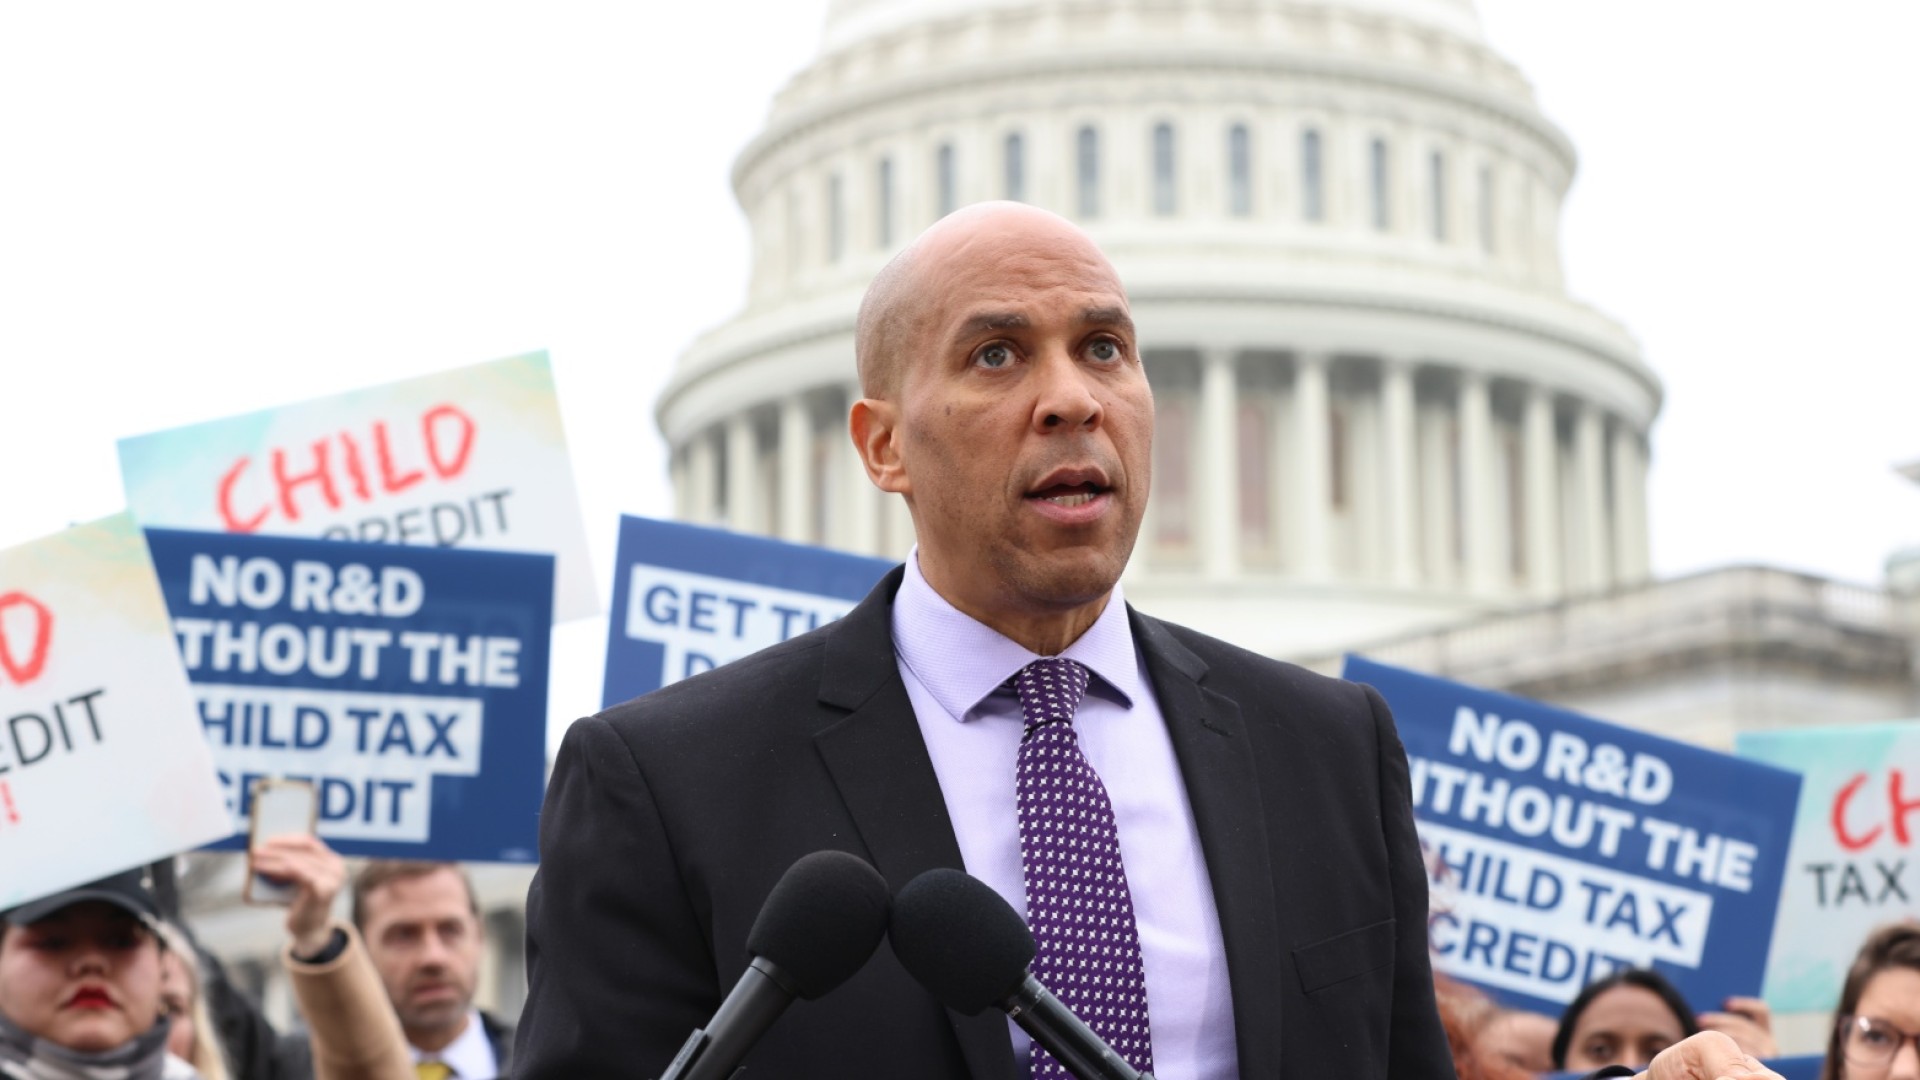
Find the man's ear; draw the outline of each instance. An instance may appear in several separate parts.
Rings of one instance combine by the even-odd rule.
[[[883,399],[863,398],[853,402],[849,417],[849,434],[870,481],[882,491],[905,495],[910,494],[910,484],[898,448],[899,417],[897,404]]]

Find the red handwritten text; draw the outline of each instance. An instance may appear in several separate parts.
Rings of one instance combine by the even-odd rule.
[[[425,461],[405,462],[396,452],[385,420],[372,423],[366,444],[353,432],[342,430],[299,449],[273,448],[268,461],[273,498],[240,508],[236,489],[253,464],[249,456],[238,457],[219,480],[215,502],[223,525],[229,532],[254,533],[274,514],[290,524],[301,520],[303,499],[310,509],[315,498],[329,510],[338,510],[348,495],[362,503],[405,491],[427,479],[428,470],[441,481],[459,476],[469,463],[477,428],[472,418],[456,406],[446,403],[427,410],[420,418],[420,439]]]
[[[1886,805],[1889,813],[1884,821],[1862,827],[1866,821],[1872,821],[1871,809],[1856,811],[1851,809],[1854,799],[1868,785],[1869,775],[1863,772],[1855,775],[1835,793],[1830,810],[1830,824],[1835,839],[1845,851],[1860,851],[1875,843],[1890,826],[1893,839],[1901,847],[1909,846],[1913,840],[1909,825],[1909,815],[1920,808],[1920,798],[1909,799],[1905,790],[1905,779],[1902,770],[1888,769],[1886,781]]]
[[[54,618],[52,612],[42,603],[23,592],[13,591],[0,595],[0,668],[14,684],[24,686],[38,677],[44,668],[49,653]],[[15,607],[24,607],[31,618],[33,627],[24,657],[17,650],[8,630],[7,611]]]

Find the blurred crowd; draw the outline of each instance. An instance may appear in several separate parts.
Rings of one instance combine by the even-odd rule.
[[[185,926],[165,921],[148,872],[131,870],[0,913],[0,1076],[24,1080],[482,1080],[508,1075],[513,1029],[472,1005],[485,933],[469,880],[455,863],[372,862],[351,881],[349,920],[334,919],[335,900],[350,887],[345,862],[311,834],[262,839],[252,851],[252,872],[290,888],[281,958],[306,1029],[277,1032],[249,998],[236,990],[214,952],[204,949]]]
[[[1675,987],[1655,970],[1621,969],[1584,987],[1559,1017],[1501,1007],[1472,987],[1436,975],[1436,996],[1460,1080],[1523,1080],[1540,1075],[1585,1074],[1614,1065],[1643,1071],[1659,1052],[1700,1031],[1719,1031],[1735,1041],[1746,1054],[1765,1060],[1779,1055],[1768,1007],[1759,998],[1729,997],[1720,1010],[1696,1014]],[[1879,928],[1862,944],[1846,976],[1824,1055],[1820,1080],[1920,1080],[1920,924],[1909,921]]]
[[[470,882],[454,863],[371,862],[349,883],[344,861],[313,836],[293,835],[264,840],[253,850],[253,872],[292,886],[281,958],[306,1025],[301,1032],[278,1032],[229,981],[219,961],[181,925],[166,922],[145,871],[130,871],[0,912],[0,1075],[25,1080],[481,1080],[509,1075],[513,1028],[472,1005],[485,934]],[[1477,990],[1439,975],[1437,996],[1460,1080],[1517,1080],[1560,1073],[1585,1074],[1611,1065],[1641,1070],[1662,1050],[1700,1031],[1720,1031],[1757,1059],[1777,1056],[1770,1014],[1758,998],[1730,997],[1718,1011],[1695,1014],[1667,979],[1652,970],[1625,968],[1586,986],[1558,1018],[1502,1008]],[[1826,1050],[1821,1080],[1920,1080],[1920,923],[1883,926],[1863,943],[1845,979]],[[351,916],[344,922],[332,917],[336,897],[349,890]]]

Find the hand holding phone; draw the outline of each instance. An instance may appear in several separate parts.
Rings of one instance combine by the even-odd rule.
[[[314,835],[317,813],[315,789],[311,782],[267,777],[256,780],[252,792],[249,837],[249,872],[241,896],[246,903],[292,905],[300,887],[296,881],[264,875],[254,870],[257,851],[263,842],[274,837],[292,835]]]
[[[270,879],[290,883],[293,892],[285,923],[296,957],[310,958],[321,954],[333,937],[332,908],[347,881],[345,861],[318,837],[306,834],[283,834],[262,840],[255,850],[255,872]]]

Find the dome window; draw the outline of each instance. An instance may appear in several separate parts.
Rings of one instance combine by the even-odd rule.
[[[1155,125],[1152,132],[1153,178],[1153,208],[1155,215],[1170,216],[1176,214],[1177,202],[1175,135],[1172,125],[1165,121]]]
[[[1481,246],[1488,254],[1496,252],[1495,217],[1495,196],[1493,172],[1490,166],[1481,165],[1478,175],[1478,222]]]
[[[842,178],[837,172],[829,176],[826,189],[827,247],[828,262],[839,263],[844,251],[844,224]]]
[[[1009,132],[1004,139],[1004,198],[1011,201],[1026,201],[1024,140],[1020,132]]]
[[[1304,220],[1312,222],[1325,221],[1324,176],[1321,133],[1316,129],[1308,128],[1303,131],[1301,137],[1301,212]]]
[[[1097,130],[1090,125],[1079,128],[1076,137],[1076,207],[1078,215],[1083,218],[1093,218],[1099,215],[1099,138]]]
[[[957,207],[957,190],[955,170],[955,152],[952,143],[944,143],[939,146],[936,156],[937,216],[943,217],[953,212]]]
[[[875,181],[875,228],[876,246],[882,249],[890,247],[893,242],[894,198],[893,167],[890,157],[881,157],[877,163]]]
[[[1384,139],[1376,137],[1371,140],[1369,150],[1370,167],[1371,219],[1375,229],[1383,232],[1389,230],[1391,226],[1388,147]]]
[[[1434,150],[1429,159],[1432,237],[1436,242],[1445,243],[1448,239],[1447,165],[1443,151]]]
[[[1245,124],[1235,124],[1228,131],[1227,145],[1228,183],[1227,200],[1229,213],[1236,217],[1249,217],[1252,212],[1252,193],[1250,132]]]

